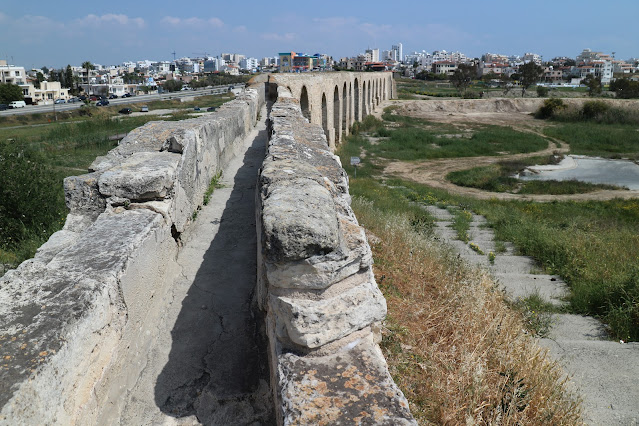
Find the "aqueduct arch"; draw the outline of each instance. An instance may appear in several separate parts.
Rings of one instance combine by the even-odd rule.
[[[330,147],[334,149],[337,144],[341,142],[342,135],[349,133],[350,128],[355,121],[359,121],[376,110],[382,101],[392,97],[393,78],[391,72],[368,72],[364,73],[344,72],[332,73],[294,74],[274,74],[269,77],[270,82],[289,90],[292,96],[298,100],[303,114],[311,123],[321,125],[324,130]]]

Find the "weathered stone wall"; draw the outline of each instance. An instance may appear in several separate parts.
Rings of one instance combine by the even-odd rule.
[[[272,74],[269,80],[272,84],[282,87],[286,87],[295,99],[299,101],[303,116],[307,118],[311,123],[320,125],[324,130],[329,146],[333,150],[341,141],[355,121],[361,121],[365,116],[370,114],[382,101],[396,97],[396,87],[391,72],[337,72],[335,73],[285,74]]]
[[[342,87],[342,79],[359,80],[360,74],[336,73],[302,79],[297,76],[276,76],[278,99],[270,111],[271,136],[266,157],[260,175],[257,194],[258,258],[258,302],[266,314],[271,366],[271,381],[279,424],[414,424],[407,402],[391,378],[379,346],[381,322],[386,314],[386,304],[373,276],[371,251],[362,228],[351,210],[347,176],[338,157],[332,154],[323,127],[304,118],[299,96],[304,86],[311,98],[316,100],[327,88]],[[374,87],[375,75],[371,74],[363,86]],[[379,100],[391,94],[389,83]],[[375,108],[375,102],[365,108]]]
[[[253,126],[264,101],[264,89],[249,90],[205,117],[176,122],[151,122],[133,131],[107,156],[98,158],[91,166],[89,174],[65,179],[66,199],[70,212],[63,230],[56,233],[38,251],[34,258],[9,271],[0,280],[0,424],[75,424],[81,419],[94,418],[101,404],[111,396],[102,393],[100,383],[123,368],[121,360],[130,358],[129,352],[143,351],[148,345],[145,325],[153,322],[161,311],[167,289],[160,286],[179,245],[179,236],[200,204],[212,177],[221,170]]]

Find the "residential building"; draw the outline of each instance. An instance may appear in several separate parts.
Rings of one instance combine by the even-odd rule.
[[[62,88],[60,82],[54,82],[42,81],[40,84],[40,88],[36,88],[33,84],[29,83],[22,84],[20,85],[22,89],[25,102],[29,104],[51,104],[58,99],[69,99],[69,88]]]
[[[21,85],[26,84],[26,73],[24,67],[20,67],[13,65],[8,65],[6,60],[0,60],[0,83]]]
[[[457,63],[453,61],[434,61],[432,70],[436,74],[445,74],[452,75],[457,68]]]
[[[394,60],[399,62],[403,62],[403,48],[402,43],[398,43],[397,45],[392,45],[391,50],[396,53],[395,54],[395,58]]]
[[[240,61],[239,65],[240,69],[252,71],[256,71],[259,66],[259,61],[255,58],[245,58]]]
[[[542,58],[540,55],[533,53],[525,53],[522,59],[524,63],[527,63],[532,62],[540,66],[542,65]]]
[[[379,62],[380,60],[379,49],[367,49],[365,52],[365,56],[366,54],[369,58],[369,62]]]

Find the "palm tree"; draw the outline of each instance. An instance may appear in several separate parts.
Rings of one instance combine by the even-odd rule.
[[[86,71],[87,81],[88,87],[87,94],[90,95],[90,70],[94,69],[94,65],[89,61],[84,61],[86,62],[83,62],[82,66]]]

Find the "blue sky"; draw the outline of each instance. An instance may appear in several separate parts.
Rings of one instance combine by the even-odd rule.
[[[0,58],[27,67],[78,65],[85,60],[102,64],[116,64],[131,60],[169,60],[174,50],[177,56],[217,55],[223,52],[239,53],[260,58],[289,50],[308,53],[327,53],[336,58],[355,55],[369,47],[384,50],[401,41],[405,54],[415,50],[436,50],[461,51],[472,57],[478,57],[487,52],[508,54],[539,53],[546,59],[561,55],[574,57],[584,48],[616,54],[617,58],[639,57],[639,0],[623,0],[608,2],[586,0],[569,2],[564,0],[508,1],[412,1],[284,0],[262,1],[221,1],[201,0],[177,1],[155,0],[151,2],[112,0],[101,2],[61,2],[37,0],[10,2],[4,0],[0,10]]]

